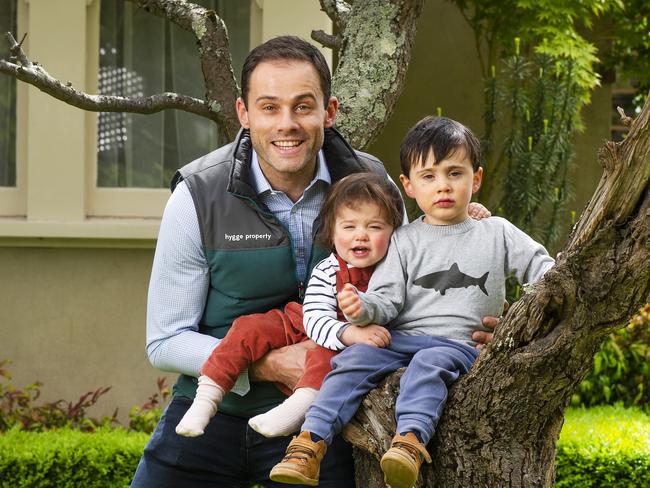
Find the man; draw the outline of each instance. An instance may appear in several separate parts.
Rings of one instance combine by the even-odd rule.
[[[318,212],[329,185],[350,173],[367,170],[387,174],[377,158],[353,150],[333,127],[339,103],[330,93],[331,79],[329,69],[321,53],[309,43],[291,36],[274,38],[252,50],[244,63],[241,82],[242,96],[236,101],[241,130],[235,141],[183,167],[172,180],[173,192],[163,216],[150,282],[147,321],[147,352],[153,365],[164,370],[182,373],[174,388],[174,397],[150,439],[134,477],[133,487],[171,487],[188,486],[247,487],[261,482],[266,488],[283,485],[268,480],[269,469],[281,458],[290,438],[266,439],[247,426],[248,417],[267,411],[285,399],[273,382],[291,389],[301,375],[307,342],[272,351],[249,370],[248,379],[243,377],[239,389],[225,396],[217,413],[199,439],[176,436],[174,428],[191,404],[201,366],[238,316],[267,311],[300,298],[312,267],[330,251],[313,246],[313,235],[318,227]],[[322,464],[321,487],[355,487],[351,448],[340,438],[335,439]]]

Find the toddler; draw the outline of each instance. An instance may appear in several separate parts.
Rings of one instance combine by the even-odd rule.
[[[237,319],[202,367],[194,402],[176,427],[176,433],[189,437],[201,435],[210,419],[216,412],[223,395],[233,387],[238,376],[253,362],[264,356],[268,351],[312,338],[319,346],[307,352],[304,374],[296,386],[292,395],[279,406],[249,420],[251,427],[266,437],[286,435],[297,431],[325,376],[330,370],[330,360],[337,352],[353,344],[362,344],[379,348],[387,346],[391,337],[386,329],[377,325],[350,325],[337,308],[336,294],[346,283],[365,292],[373,268],[386,254],[392,232],[403,220],[403,205],[399,191],[389,179],[372,173],[357,173],[344,178],[333,186],[324,203],[321,212],[322,227],[319,236],[320,243],[336,251],[315,266],[306,290],[303,305],[291,302],[282,310],[272,310],[266,313],[244,316]]]

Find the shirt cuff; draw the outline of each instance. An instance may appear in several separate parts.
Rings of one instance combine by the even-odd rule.
[[[235,384],[231,390],[231,392],[243,397],[245,395],[250,391],[250,382],[248,374],[248,370],[246,370],[241,374],[240,374],[235,383]]]

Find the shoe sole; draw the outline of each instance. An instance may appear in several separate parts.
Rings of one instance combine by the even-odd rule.
[[[310,486],[318,486],[320,480],[309,478],[293,470],[276,466],[272,470],[269,477],[273,481],[288,484],[302,484]]]
[[[385,456],[381,460],[380,465],[384,475],[384,482],[392,488],[412,488],[415,484],[417,480],[417,472],[414,478],[412,469],[407,465],[405,465],[405,460],[400,457]]]

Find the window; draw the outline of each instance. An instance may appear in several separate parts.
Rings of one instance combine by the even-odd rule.
[[[194,35],[165,20],[147,13],[128,2],[106,2],[101,2],[100,23],[98,90],[101,94],[127,96],[151,95],[168,91],[204,98],[204,85]],[[167,110],[157,114],[101,113],[98,118],[97,133],[97,188],[166,188],[176,168],[220,146],[216,125],[207,119],[177,110]],[[229,2],[222,0],[203,0],[196,2],[219,13],[228,26],[235,73],[239,71],[249,49],[250,27],[250,2]]]
[[[14,78],[6,75],[0,75],[0,187],[16,187],[16,82]],[[17,37],[17,0],[0,0],[0,33],[10,32]]]

